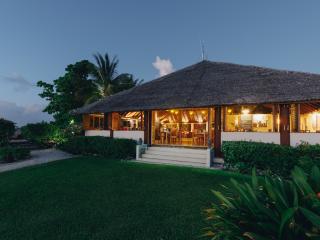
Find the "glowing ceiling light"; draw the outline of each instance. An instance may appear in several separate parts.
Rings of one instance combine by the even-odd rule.
[[[250,112],[250,110],[248,109],[243,109],[242,112],[242,114],[249,114]]]
[[[232,112],[232,109],[228,109],[227,112],[230,113]]]

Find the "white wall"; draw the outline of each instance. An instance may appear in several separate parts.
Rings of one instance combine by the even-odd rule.
[[[121,138],[132,139],[137,141],[141,138],[143,141],[144,137],[144,131],[114,131],[113,135],[115,139],[116,138]]]
[[[85,132],[85,136],[97,136],[110,137],[110,131],[108,130],[86,130]]]
[[[290,133],[290,142],[291,146],[295,146],[301,144],[301,142],[306,142],[313,145],[314,144],[320,144],[320,133]]]
[[[221,136],[222,141],[251,141],[258,142],[271,143],[280,144],[280,133],[272,132],[223,132],[222,131]]]

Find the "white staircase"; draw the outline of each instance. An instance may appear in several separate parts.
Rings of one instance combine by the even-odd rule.
[[[182,165],[200,167],[207,167],[207,159],[208,151],[205,149],[195,149],[185,148],[165,147],[149,147],[142,155],[138,160],[139,161],[151,163],[166,164]]]

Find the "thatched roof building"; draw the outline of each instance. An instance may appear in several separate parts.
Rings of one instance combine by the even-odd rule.
[[[301,102],[315,100],[320,100],[320,75],[308,73],[300,72],[279,70],[268,68],[227,63],[206,61],[203,61],[188,67],[187,67],[165,76],[143,84],[132,89],[119,93],[95,103],[76,110],[78,114],[105,112],[116,112],[184,108],[204,107],[226,105],[251,104],[274,103]]]

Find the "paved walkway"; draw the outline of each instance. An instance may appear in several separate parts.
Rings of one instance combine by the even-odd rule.
[[[47,149],[43,150],[35,150],[31,151],[31,159],[19,162],[10,163],[4,164],[6,163],[0,164],[0,172],[3,172],[12,170],[22,168],[29,166],[37,165],[46,163],[54,161],[61,160],[73,157],[73,155],[64,152],[56,149]]]

